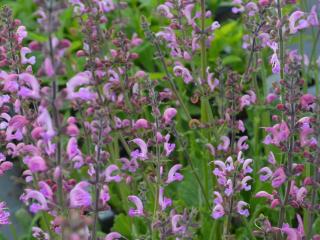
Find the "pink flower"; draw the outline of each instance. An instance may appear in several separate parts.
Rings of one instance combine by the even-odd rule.
[[[164,145],[165,156],[167,156],[167,157],[173,152],[175,148],[175,144],[173,143],[165,142]]]
[[[29,48],[25,47],[22,47],[20,51],[21,59],[21,64],[29,64],[34,65],[36,61],[36,57],[34,56],[29,57],[31,58],[27,58],[26,55],[32,52]]]
[[[173,18],[174,16],[170,11],[169,7],[167,6],[168,5],[162,4],[158,6],[157,11],[163,16],[164,16],[169,19]]]
[[[44,70],[45,74],[49,77],[51,77],[55,75],[55,70],[53,65],[51,61],[51,58],[47,57],[46,59],[45,57],[44,64]]]
[[[319,26],[319,23],[317,11],[316,9],[317,7],[315,4],[311,9],[309,16],[307,18],[308,23],[312,26]]]
[[[266,98],[266,101],[269,105],[271,103],[278,98],[278,95],[277,95],[273,93],[269,93]]]
[[[182,181],[184,177],[183,176],[183,175],[177,172],[178,170],[182,168],[182,164],[175,164],[169,171],[167,180],[166,181],[167,184],[169,184],[176,181]]]
[[[260,180],[264,182],[265,181],[266,181],[270,178],[272,177],[273,173],[270,168],[266,167],[264,167],[259,170],[260,176]]]
[[[44,232],[41,228],[37,227],[32,227],[32,236],[37,239],[46,240],[50,240],[50,237],[48,233]]]
[[[210,68],[208,66],[206,71],[207,73],[207,83],[209,87],[211,92],[213,92],[215,89],[219,84],[219,80],[215,78],[213,80],[213,73],[211,73],[209,72]]]
[[[214,191],[214,195],[216,196],[214,200],[214,202],[216,205],[221,204],[223,203],[223,199],[220,193],[216,191]]]
[[[46,171],[47,170],[47,166],[45,160],[40,156],[35,156],[31,157],[27,156],[23,159],[23,161],[28,167],[32,173],[41,172]]]
[[[250,2],[246,4],[245,8],[248,13],[249,16],[254,16],[259,10],[259,9],[256,3],[252,2]]]
[[[18,140],[19,141],[23,139],[23,131],[24,127],[30,122],[23,116],[21,115],[15,115],[15,116],[11,118],[8,124],[8,126],[6,130],[6,141]],[[1,118],[3,116],[2,114]]]
[[[70,192],[69,196],[70,198],[70,207],[72,208],[76,208],[89,207],[91,204],[91,197],[90,193],[86,190],[90,185],[91,184],[85,181],[82,181],[75,185],[75,186]]]
[[[288,19],[289,23],[289,25],[290,33],[293,34],[297,32],[297,31],[308,27],[309,25],[308,21],[302,18],[305,16],[305,13],[301,11],[295,11],[290,15]]]
[[[26,27],[24,26],[19,26],[17,29],[17,40],[19,44],[21,44],[23,40],[23,39],[27,37],[28,33],[26,30]]]
[[[111,175],[115,172],[120,170],[119,169],[117,165],[113,164],[109,165],[106,169],[104,173],[105,175],[105,181],[108,182],[112,182],[112,181],[116,182],[120,182],[122,179],[123,178],[119,175]]]
[[[38,184],[38,185],[40,189],[40,191],[47,199],[52,200],[53,198],[53,192],[50,186],[44,181],[40,181]]]
[[[134,124],[134,129],[145,129],[149,128],[149,124],[147,120],[145,119],[138,119]]]
[[[129,195],[131,196],[128,196],[128,200],[134,203],[136,207],[136,209],[132,208],[129,209],[129,216],[133,217],[136,216],[144,216],[143,207],[142,201],[141,201],[139,197],[133,195]]]
[[[246,183],[252,179],[252,177],[248,176],[246,176],[242,179],[241,184],[241,188],[245,190],[246,191],[252,190],[251,189],[251,185],[249,185]]]
[[[182,225],[179,226],[179,222],[183,220],[183,216],[178,214],[174,214],[176,215],[173,215],[171,219],[172,231],[175,234],[184,233],[186,230],[186,226]]]
[[[234,170],[235,169],[234,167],[233,160],[231,156],[229,156],[226,160],[225,164],[226,168],[225,167],[226,171],[230,172]]]
[[[173,68],[174,74],[174,75],[178,77],[179,76],[181,76],[186,84],[188,84],[192,82],[193,80],[193,78],[189,70],[186,68],[180,65],[178,65]]]
[[[47,140],[52,139],[55,135],[56,133],[53,126],[52,120],[48,111],[47,108],[40,106],[39,109],[40,114],[39,115],[36,121],[45,131],[45,132],[41,134],[43,138],[43,139]]]
[[[75,137],[71,137],[68,142],[67,146],[67,150],[66,150],[68,157],[68,159],[74,162],[74,167],[78,169],[79,168],[82,166],[83,166],[84,162],[81,150],[78,147],[77,140]]]
[[[100,201],[101,201],[104,206],[110,199],[109,189],[107,185],[103,185],[103,186],[100,191]]]
[[[258,198],[266,198],[270,200],[273,200],[274,199],[273,195],[268,193],[264,191],[260,191],[255,195],[257,199]]]
[[[312,110],[314,108],[316,97],[311,94],[307,93],[309,94],[304,94],[300,99],[300,105],[301,105],[303,109],[308,110]]]
[[[245,128],[244,124],[242,120],[238,120],[237,125],[238,130],[242,131],[240,132],[245,132]]]
[[[243,215],[247,217],[249,216],[249,210],[244,208],[244,207],[248,206],[248,203],[247,203],[243,201],[239,201],[237,204],[237,212],[241,215]]]
[[[227,196],[231,196],[233,193],[234,192],[233,187],[233,183],[231,179],[228,179],[225,186],[226,187],[225,191],[224,191]]]
[[[195,18],[192,18],[192,12],[194,8],[194,4],[187,4],[183,10],[182,11],[183,14],[186,18],[188,22],[188,24],[193,26],[195,23]]]
[[[272,151],[271,150],[268,156],[268,162],[272,164],[272,165],[276,164],[276,160],[274,155]]]
[[[272,186],[275,188],[279,188],[286,180],[286,175],[283,168],[281,167],[279,168],[273,173],[272,180]]]
[[[128,171],[133,173],[137,170],[139,166],[137,160],[135,159],[134,158],[129,161],[127,158],[120,158],[120,160],[122,163],[123,164],[121,169],[124,170],[128,170]]]
[[[7,210],[6,205],[4,202],[0,202],[0,226],[2,225],[6,225],[11,224],[10,219],[9,221],[10,214]]]
[[[167,207],[172,205],[172,200],[170,198],[166,198],[164,195],[164,189],[165,188],[161,187],[159,189],[159,200],[158,198],[159,206],[160,206],[162,211],[164,211]]]
[[[122,235],[120,233],[116,232],[112,232],[108,234],[104,239],[105,240],[116,240],[121,239]]]
[[[91,81],[92,77],[92,76],[91,72],[87,71],[83,72],[81,72],[76,75],[67,82],[67,95],[68,99],[73,100],[79,100],[88,101],[93,100],[96,98],[96,94],[91,91],[90,87],[80,87],[78,91],[76,93],[76,88],[83,85],[89,85]]]
[[[168,108],[164,111],[162,119],[164,120],[164,123],[168,125],[169,124],[171,124],[172,120],[176,115],[177,114],[177,110],[174,108]]]
[[[41,192],[34,190],[29,189],[25,189],[25,193],[21,195],[20,199],[26,204],[28,205],[28,201],[31,200],[33,200],[31,205],[30,206],[29,210],[33,213],[37,213],[39,211],[47,211],[48,209],[47,201],[43,194]]]
[[[38,80],[32,75],[28,73],[23,73],[19,74],[19,76],[20,85],[21,85],[18,95],[20,96],[24,99],[28,98],[35,99],[39,99],[40,97],[40,86]]]
[[[269,144],[273,144],[277,146],[279,146],[280,143],[286,141],[288,138],[290,134],[290,132],[286,122],[285,123],[284,121],[279,124],[277,124],[272,127],[265,128],[267,129],[265,130],[269,133],[271,133],[265,137],[264,143],[268,145]]]
[[[107,13],[115,9],[115,4],[114,6],[113,0],[93,0],[98,6],[99,7],[99,11],[103,13]]]
[[[230,144],[230,140],[227,136],[223,136],[219,139],[223,142],[219,144],[217,148],[218,150],[222,150],[226,152],[226,150],[227,152]]]
[[[212,214],[211,213],[212,218],[217,219],[218,219],[224,216],[225,214],[225,212],[223,206],[221,204],[217,204],[213,209]]]
[[[146,143],[142,139],[138,138],[136,138],[131,141],[133,142],[139,146],[140,150],[136,150],[132,152],[131,153],[131,157],[135,159],[146,160],[148,158],[147,155],[148,151],[148,147]]]
[[[241,136],[243,137],[239,137],[241,138],[239,139],[237,144],[238,150],[246,150],[250,147],[248,146],[250,145],[246,144],[246,140],[249,138],[246,136]]]
[[[246,159],[243,164],[243,168],[241,169],[243,169],[243,173],[246,174],[250,173],[254,170],[250,167],[250,164],[254,161],[251,159]]]

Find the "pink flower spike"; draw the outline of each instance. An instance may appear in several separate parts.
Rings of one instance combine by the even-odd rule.
[[[162,119],[163,119],[165,124],[167,125],[171,124],[172,120],[176,115],[177,114],[177,110],[174,108],[168,108],[164,111],[163,115]]]
[[[239,201],[237,204],[237,212],[241,215],[243,215],[247,217],[249,216],[249,210],[244,208],[244,207],[248,206],[248,203],[247,203],[243,201]]]
[[[224,216],[225,214],[225,212],[223,206],[221,204],[217,204],[213,209],[212,214],[211,213],[212,218],[217,219],[218,219]]]
[[[143,207],[142,201],[141,201],[139,197],[133,195],[129,195],[131,196],[128,196],[128,200],[135,204],[136,208],[137,209],[131,208],[130,207],[128,215],[132,217],[137,216],[144,216]]]
[[[167,180],[166,181],[167,184],[169,184],[176,181],[182,181],[184,177],[183,176],[183,175],[177,172],[178,170],[182,168],[182,164],[175,164],[169,171]]]
[[[75,185],[75,186],[70,192],[69,197],[70,195],[70,207],[72,208],[76,208],[89,207],[91,204],[91,197],[90,193],[86,190],[90,185],[91,184],[85,181],[82,181]]]
[[[21,64],[29,64],[34,65],[36,61],[36,57],[34,56],[29,57],[31,58],[27,58],[26,55],[32,52],[29,48],[25,47],[22,47],[20,52],[21,58]]]
[[[106,240],[118,240],[118,239],[120,240],[122,236],[120,233],[116,232],[112,232],[108,234],[107,234],[105,238],[103,239]]]
[[[116,182],[120,182],[122,179],[123,178],[119,175],[113,175],[112,176],[113,172],[119,171],[119,169],[117,165],[113,164],[111,165],[109,165],[106,169],[104,175],[105,173],[105,181],[108,182],[112,182],[112,181]]]

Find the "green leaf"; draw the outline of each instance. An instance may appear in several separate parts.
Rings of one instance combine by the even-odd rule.
[[[112,227],[112,231],[114,231],[118,232],[124,236],[128,238],[131,238],[131,218],[121,213],[122,214],[117,215],[115,218],[114,226]]]

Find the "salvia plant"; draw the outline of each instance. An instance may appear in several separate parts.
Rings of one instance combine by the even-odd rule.
[[[147,1],[141,0],[124,1],[120,0],[18,0],[1,2],[0,22],[0,179],[9,178],[15,187],[12,191],[18,193],[21,206],[13,206],[7,196],[0,195],[0,239],[78,240],[153,239],[255,239],[320,240],[319,198],[320,172],[320,83],[319,75],[320,1],[272,0],[244,0],[222,1],[188,0]]]

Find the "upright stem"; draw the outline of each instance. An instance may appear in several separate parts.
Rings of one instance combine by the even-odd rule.
[[[165,73],[166,77],[170,84],[171,88],[171,89],[182,107],[187,117],[188,121],[192,119],[190,114],[189,111],[180,95],[173,78],[169,71],[167,66],[165,62],[164,56],[160,47],[160,44],[158,40],[151,31],[147,21],[143,15],[141,19],[142,21],[142,27],[144,30],[145,34],[148,39],[154,46],[156,48],[157,56],[159,59]]]
[[[294,137],[296,118],[296,108],[294,100],[291,100],[295,98],[294,93],[295,95],[294,89],[293,91],[294,87],[293,77],[291,77],[290,90],[289,97],[289,101],[291,101],[290,106],[290,110],[289,114],[290,118],[289,126],[290,132],[288,147],[288,157],[286,165],[286,172],[287,172],[289,176],[288,177],[289,179],[286,185],[286,187],[284,199],[281,206],[279,217],[278,227],[281,228],[284,222],[285,216],[285,208],[288,202],[290,192],[292,183],[291,179],[294,151],[294,141],[295,143]],[[285,99],[285,96],[283,96],[283,99]]]
[[[280,26],[278,30],[279,42],[280,61],[280,77],[283,81],[284,77],[284,42],[283,38],[282,23],[282,13],[281,4],[281,0],[277,0],[277,7],[278,19],[280,22]],[[283,86],[281,90],[283,94],[284,92]],[[284,102],[284,99],[282,99],[282,102]],[[284,96],[284,94],[281,95]]]
[[[63,186],[62,163],[62,155],[61,140],[60,131],[59,112],[56,106],[56,101],[58,90],[57,80],[56,77],[55,73],[57,69],[56,70],[56,65],[54,55],[52,35],[52,29],[54,29],[50,26],[53,24],[52,22],[53,0],[49,0],[48,15],[48,20],[49,30],[48,35],[49,51],[49,55],[51,63],[54,69],[53,73],[51,86],[52,96],[52,102],[51,102],[54,124],[57,134],[57,143],[56,159],[56,163],[57,167],[59,167],[61,174],[59,175],[58,182],[58,189],[57,191],[59,204],[61,207],[63,212],[65,208],[64,206],[63,191]]]
[[[93,218],[92,232],[91,237],[92,235],[92,240],[96,240],[96,231],[98,219],[99,208],[100,190],[99,186],[100,174],[100,164],[101,152],[102,132],[103,130],[102,121],[100,118],[100,126],[98,136],[98,144],[96,161],[95,170],[95,177],[96,175],[94,188],[95,190],[95,198]]]
[[[206,46],[205,42],[206,38],[205,31],[205,0],[201,0],[201,37],[200,41],[201,53],[201,76],[202,80],[205,80],[206,78],[206,65],[207,67],[206,60],[207,62],[206,53]]]

